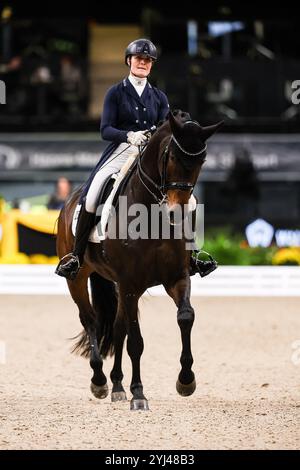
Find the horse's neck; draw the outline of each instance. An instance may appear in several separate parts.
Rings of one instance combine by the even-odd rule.
[[[138,164],[135,172],[132,178],[130,179],[126,193],[129,198],[130,202],[141,203],[147,205],[155,203],[155,200],[149,191],[145,186],[141,180],[142,179],[149,189],[156,194],[157,192],[150,182],[144,177],[139,175]],[[141,157],[139,156],[136,158],[141,158],[140,163],[143,170],[156,184],[160,184],[160,176],[158,166],[158,162],[159,142],[157,143],[153,141],[149,143]]]
[[[143,154],[141,160],[141,165],[143,169],[152,180],[157,184],[159,184],[160,175],[158,167],[159,149],[159,142],[156,138],[156,140],[150,141]]]
[[[158,164],[161,141],[165,138],[167,134],[165,129],[152,137],[142,156],[136,158],[141,158],[140,162],[143,170],[147,175],[156,185],[160,185],[161,181],[161,178]],[[128,186],[127,195],[135,202],[145,203],[146,205],[155,203],[155,199],[150,191],[154,192],[156,196],[159,196],[158,192],[149,181],[142,176],[140,178],[138,168],[137,166],[135,173],[131,179]],[[145,187],[145,183],[148,188]]]

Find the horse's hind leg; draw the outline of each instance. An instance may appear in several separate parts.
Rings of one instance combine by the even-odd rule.
[[[177,315],[177,321],[181,331],[182,347],[182,351],[180,361],[182,367],[177,380],[176,387],[178,393],[183,396],[189,396],[196,390],[196,383],[194,374],[191,368],[193,363],[193,359],[191,349],[191,331],[194,321],[194,310],[190,303],[190,278],[188,274],[185,278],[179,280],[172,286],[165,286],[166,291],[173,299],[178,308]]]
[[[115,283],[104,278],[95,272],[90,275],[91,286],[92,302],[94,310],[97,316],[97,339],[100,346],[100,356],[105,357],[110,353],[115,353],[115,358],[114,365],[111,374],[111,378],[113,385],[111,397],[112,401],[122,401],[127,399],[122,383],[123,375],[121,365],[124,340],[126,335],[126,329],[122,317],[118,311],[119,303]]]
[[[91,273],[90,269],[84,263],[74,281],[68,281],[69,291],[74,301],[77,305],[79,309],[79,317],[84,329],[72,352],[78,352],[85,357],[90,357],[90,364],[93,371],[93,375],[91,385],[91,392],[98,398],[105,398],[108,393],[107,380],[102,370],[103,366],[103,362],[99,350],[97,336],[97,324],[96,313],[89,300],[88,287],[88,279]],[[65,205],[60,213],[58,221],[57,244],[57,253],[60,259],[73,250],[74,239],[71,228],[73,213],[80,193],[78,190],[73,196]]]
[[[91,380],[91,391],[95,397],[101,399],[106,397],[108,393],[107,379],[103,372],[103,361],[100,354],[97,337],[96,316],[89,299],[88,288],[88,278],[90,273],[83,267],[80,271],[75,280],[68,282],[69,289],[72,297],[79,309],[79,317],[84,329],[80,336],[80,338],[72,351],[80,352],[82,356],[90,357],[90,365],[93,371],[93,376]]]

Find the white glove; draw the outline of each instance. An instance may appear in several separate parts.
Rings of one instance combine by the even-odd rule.
[[[146,131],[139,131],[135,132],[131,131],[127,133],[127,142],[135,146],[138,146],[146,143],[148,139],[146,135],[143,133]]]

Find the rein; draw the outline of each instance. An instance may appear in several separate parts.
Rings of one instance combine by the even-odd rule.
[[[167,165],[169,154],[169,147],[171,142],[173,141],[180,151],[186,155],[191,156],[199,156],[205,153],[207,149],[206,143],[203,148],[199,152],[191,153],[185,150],[179,143],[173,134],[172,134],[169,141],[166,146],[163,152],[162,160],[162,164],[161,184],[159,185],[143,170],[141,160],[144,152],[140,152],[140,154],[138,158],[137,173],[141,182],[148,191],[153,197],[158,204],[161,205],[168,200],[167,191],[171,189],[177,190],[188,191],[192,192],[194,188],[194,184],[185,182],[166,182]],[[151,190],[147,184],[147,182],[151,184],[154,190],[155,190],[159,193],[159,197]]]

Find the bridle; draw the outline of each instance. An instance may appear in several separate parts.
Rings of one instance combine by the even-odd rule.
[[[137,171],[138,176],[141,182],[148,191],[153,197],[159,205],[160,205],[167,201],[168,199],[167,191],[171,189],[176,190],[189,191],[192,193],[195,184],[187,182],[167,182],[166,179],[167,166],[169,154],[169,148],[172,140],[181,152],[188,156],[199,156],[205,153],[207,149],[206,143],[200,151],[192,153],[185,150],[179,143],[173,134],[172,134],[169,141],[166,146],[163,152],[162,159],[162,163],[161,184],[159,185],[143,170],[141,160],[143,153],[140,153],[138,158]],[[159,197],[151,190],[147,184],[147,182],[151,184],[153,188],[159,193]]]

